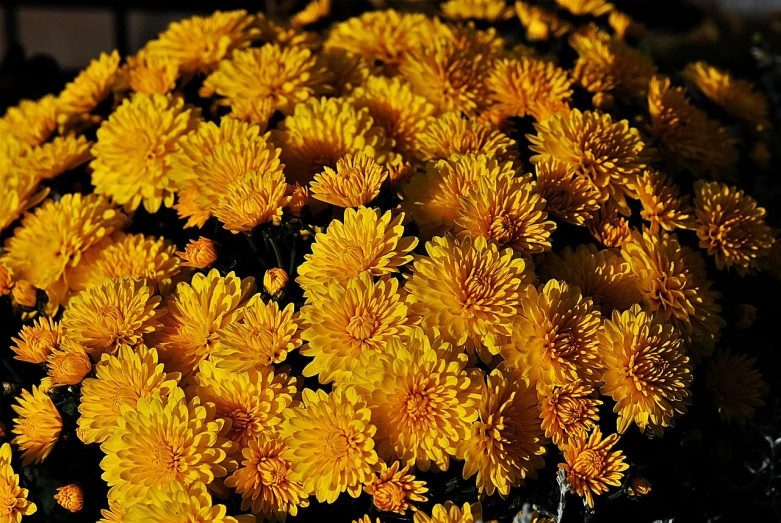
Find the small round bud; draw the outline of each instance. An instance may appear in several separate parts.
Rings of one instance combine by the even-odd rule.
[[[272,268],[265,273],[263,281],[264,289],[270,296],[275,297],[279,296],[284,288],[287,284],[289,278],[287,273],[282,268]]]
[[[83,491],[77,484],[70,484],[57,489],[58,493],[54,495],[54,498],[60,506],[74,513],[79,512],[83,507],[84,502],[83,499]]]
[[[648,495],[652,490],[650,482],[646,478],[642,476],[633,476],[630,480],[629,484],[627,487],[627,494],[631,497],[642,497]]]

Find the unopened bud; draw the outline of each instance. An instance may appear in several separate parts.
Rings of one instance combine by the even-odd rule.
[[[646,478],[642,476],[635,476],[630,479],[629,484],[627,488],[627,494],[631,497],[642,497],[648,495],[652,490],[650,482]]]
[[[83,507],[84,503],[82,490],[77,484],[71,484],[57,489],[58,493],[54,495],[54,498],[60,506],[74,513],[79,512]]]
[[[267,271],[264,276],[263,283],[265,291],[272,297],[276,297],[280,294],[287,284],[289,278],[287,273],[282,268],[272,268]]]
[[[30,308],[34,308],[37,303],[37,290],[33,284],[26,280],[18,280],[14,285],[12,289],[12,295],[15,302],[21,306]]]
[[[190,240],[184,251],[177,251],[176,254],[185,261],[181,266],[193,267],[199,269],[205,269],[212,265],[217,259],[216,244],[211,240],[204,237],[200,237],[196,240]]]

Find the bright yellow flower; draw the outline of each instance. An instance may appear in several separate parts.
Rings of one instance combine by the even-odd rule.
[[[563,451],[566,462],[558,465],[563,467],[567,475],[567,481],[578,495],[585,498],[590,507],[594,506],[593,494],[598,495],[608,490],[608,486],[620,486],[625,471],[630,467],[624,460],[624,454],[620,451],[611,451],[612,447],[618,442],[619,438],[617,434],[612,434],[604,439],[600,430],[597,426],[589,436],[585,431],[578,434]]]
[[[528,40],[535,41],[561,37],[572,29],[571,24],[562,20],[553,13],[536,5],[529,4],[521,1],[515,1],[515,11],[521,23],[526,30],[526,36]]]
[[[37,510],[36,504],[29,501],[27,498],[29,491],[20,487],[19,479],[19,475],[15,473],[11,465],[11,445],[5,442],[0,448],[0,517],[4,523],[21,523],[22,517],[34,514]]]
[[[594,388],[590,385],[584,384],[579,380],[575,380],[564,385],[555,387],[540,394],[539,402],[541,423],[541,427],[545,432],[545,437],[550,438],[560,448],[565,448],[571,439],[576,437],[581,433],[587,433],[596,426],[599,419],[598,408],[602,401],[594,398]]]
[[[204,269],[208,268],[217,261],[218,256],[217,251],[217,244],[209,239],[201,236],[196,240],[190,240],[186,246],[184,251],[176,251],[176,255],[184,261],[180,264],[184,267],[191,267],[199,269]]]
[[[47,95],[36,101],[24,99],[20,101],[18,105],[8,108],[5,114],[0,120],[0,134],[5,140],[10,137],[26,145],[37,146],[48,140],[57,128],[58,99],[53,95]]]
[[[13,168],[19,171],[19,176],[29,176],[39,180],[45,180],[52,179],[67,171],[74,169],[91,158],[90,149],[93,142],[89,141],[83,136],[68,135],[68,136],[57,136],[51,141],[27,150],[14,164]]]
[[[495,103],[494,108],[503,114],[512,117],[532,116],[538,121],[542,121],[550,114],[566,114],[570,111],[568,104],[573,92],[571,88],[572,81],[567,72],[548,61],[523,57],[519,59],[506,59],[496,61],[490,69],[486,82],[491,98]]]
[[[32,326],[24,326],[19,334],[19,338],[12,338],[14,344],[11,348],[15,354],[14,359],[31,363],[45,363],[53,350],[58,348],[63,340],[61,324],[53,320],[49,317],[42,316],[37,318]]]
[[[463,21],[471,19],[483,20],[490,22],[497,22],[511,18],[513,13],[512,8],[507,6],[504,0],[448,0],[440,5],[440,7],[445,17],[459,21]]]
[[[224,223],[224,228],[234,233],[250,231],[260,224],[271,222],[277,223],[281,220],[283,209],[288,203],[290,198],[287,194],[287,186],[282,168],[275,153],[274,157],[268,156],[263,157],[269,162],[260,169],[247,172],[244,177],[232,182],[224,188],[224,194],[221,195],[212,209],[214,216]]]
[[[37,387],[33,385],[30,392],[24,388],[17,399],[18,405],[12,405],[13,409],[19,417],[14,419],[14,427],[12,432],[17,436],[12,441],[22,452],[23,467],[33,463],[41,463],[48,457],[58,440],[62,429],[62,418],[50,397]]]
[[[694,229],[696,226],[694,222],[694,210],[689,201],[689,195],[681,195],[680,190],[668,177],[658,171],[648,170],[639,177],[635,186],[634,191],[642,206],[640,216],[651,224],[651,233],[656,233],[660,227],[665,230],[671,231],[677,228],[688,229]]]
[[[328,394],[322,390],[303,389],[303,406],[284,411],[285,419],[281,431],[287,450],[281,454],[282,458],[296,464],[290,478],[302,483],[306,494],[315,494],[319,502],[333,503],[341,493],[346,491],[355,499],[362,492],[362,484],[368,483],[373,474],[380,467],[373,437],[378,430],[371,422],[371,412],[365,399],[356,393],[353,387],[343,390],[336,390]]]
[[[349,154],[336,161],[336,171],[326,165],[323,172],[316,175],[310,185],[311,196],[316,199],[337,206],[346,208],[363,206],[371,202],[379,194],[382,184],[388,176],[388,172],[383,166],[376,163],[373,158],[362,153],[356,153],[355,155]]]
[[[711,392],[721,418],[730,423],[734,421],[742,426],[754,417],[755,409],[766,405],[762,398],[769,390],[768,384],[762,379],[762,374],[755,368],[756,358],[750,358],[745,354],[732,354],[729,349],[718,351],[714,358],[710,361],[707,371],[707,387]]]
[[[73,513],[79,512],[83,507],[84,503],[83,494],[83,490],[76,483],[57,488],[58,493],[54,495],[54,498],[60,506]]]
[[[24,213],[28,209],[35,206],[46,198],[49,192],[48,188],[38,186],[39,179],[31,173],[23,173],[10,164],[11,159],[7,161],[0,155],[0,200],[4,203],[0,207],[0,232],[7,227]],[[5,143],[14,143],[18,146],[19,142],[9,139]],[[4,144],[0,143],[0,148]]]
[[[273,298],[281,295],[288,283],[289,277],[286,271],[278,267],[273,267],[265,272],[263,280],[263,288],[266,293]]]
[[[152,56],[144,48],[135,56],[127,57],[127,63],[119,73],[131,91],[147,95],[159,94],[164,95],[174,90],[179,73],[178,63],[174,59]]]
[[[440,504],[435,505],[432,509],[431,516],[421,511],[416,512],[414,516],[414,523],[478,523],[483,521],[482,514],[482,507],[479,502],[470,504],[466,503],[460,508],[451,501],[447,501],[444,505]]]
[[[88,355],[85,349],[82,345],[73,342],[66,338],[61,348],[53,349],[47,361],[48,371],[48,376],[51,380],[51,387],[56,387],[68,385],[76,385],[82,382],[85,376],[92,371],[92,364]]]
[[[226,516],[227,509],[226,505],[213,505],[213,499],[205,483],[197,482],[185,485],[173,482],[149,489],[143,501],[138,502],[131,506],[123,517],[122,522],[127,523],[254,523],[255,519],[251,516]]]
[[[428,492],[425,481],[416,481],[415,476],[409,473],[409,465],[400,469],[400,462],[395,460],[390,468],[383,462],[381,462],[381,469],[364,488],[364,492],[372,497],[374,506],[384,512],[393,512],[404,515],[408,509],[417,510],[410,502],[425,502],[429,499],[422,495]]]
[[[494,157],[499,163],[512,162],[519,162],[515,141],[500,131],[489,122],[475,118],[462,117],[459,113],[449,112],[429,122],[423,132],[418,134],[417,156],[424,161],[448,159],[453,155],[482,154]]]
[[[305,7],[291,18],[291,22],[294,27],[301,27],[314,24],[324,18],[329,16],[331,8],[331,0],[311,0]]]
[[[573,14],[578,16],[585,15],[590,15],[596,17],[601,16],[610,12],[614,9],[614,6],[604,0],[556,0],[556,3],[560,6],[568,10]]]
[[[552,216],[575,225],[584,225],[586,220],[598,209],[597,195],[591,188],[587,179],[575,175],[573,167],[569,164],[548,157],[536,163],[536,191],[545,201],[545,210]]]
[[[120,54],[115,50],[110,55],[102,52],[98,59],[93,59],[87,68],[82,71],[73,81],[68,83],[60,94],[57,101],[60,124],[66,123],[69,117],[88,114],[111,94],[119,70]]]

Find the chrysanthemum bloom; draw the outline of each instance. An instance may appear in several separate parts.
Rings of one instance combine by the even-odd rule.
[[[754,417],[755,409],[766,405],[762,398],[770,390],[767,384],[762,378],[762,374],[755,368],[756,358],[750,358],[745,354],[738,354],[732,355],[729,350],[720,350],[709,363],[707,373],[707,387],[712,393],[714,402],[721,418],[728,422],[734,421],[742,426]]]
[[[328,48],[318,53],[318,62],[328,70],[328,84],[332,87],[334,95],[341,96],[347,96],[356,88],[363,85],[369,76],[380,73],[381,69],[372,57],[350,52],[337,48]]]
[[[41,463],[47,458],[59,438],[62,427],[62,419],[51,398],[37,387],[33,384],[31,393],[24,388],[17,400],[18,404],[11,407],[20,416],[14,419],[14,427],[12,432],[16,435],[13,442],[22,452],[23,467],[33,463]]]
[[[508,116],[515,117],[533,116],[537,121],[541,121],[550,114],[567,114],[569,110],[568,102],[573,92],[571,88],[572,80],[565,70],[555,66],[552,62],[523,57],[519,59],[506,59],[496,61],[491,67],[485,84],[490,92],[490,97],[495,103],[494,108]]]
[[[629,263],[623,259],[619,251],[615,249],[598,250],[594,244],[580,245],[574,250],[568,246],[559,254],[548,254],[541,269],[541,274],[544,279],[556,279],[568,282],[568,285],[579,288],[584,297],[590,297],[603,316],[609,317],[613,310],[624,311],[641,300],[641,295],[637,288],[636,276],[632,271]]]
[[[91,152],[96,158],[89,164],[93,171],[92,182],[98,194],[106,194],[130,211],[136,210],[143,201],[145,209],[151,213],[157,212],[162,204],[170,208],[174,202],[174,186],[168,176],[170,165],[169,157],[176,149],[178,139],[196,128],[198,115],[192,110],[185,108],[183,98],[160,95],[148,95],[137,93],[122,103],[101,126],[97,133],[98,140]]]
[[[315,358],[303,369],[303,375],[309,377],[317,375],[320,383],[327,383],[349,377],[352,370],[385,353],[390,339],[403,335],[407,327],[413,325],[416,320],[410,313],[399,288],[398,280],[385,278],[376,283],[368,273],[362,273],[345,284],[334,281],[330,282],[320,296],[305,305],[301,310],[301,318],[309,327],[300,334],[306,344],[299,351],[302,355]]]
[[[720,106],[731,115],[756,125],[761,128],[768,126],[768,108],[766,99],[761,93],[757,91],[752,83],[745,80],[732,77],[727,71],[722,70],[701,61],[694,63],[688,64],[682,73],[683,78],[695,85],[708,99]]]
[[[213,505],[213,498],[204,482],[196,482],[185,485],[174,482],[168,484],[162,484],[155,488],[150,488],[144,499],[130,506],[121,521],[125,523],[255,523],[254,516],[246,515],[233,517],[227,515],[227,507],[223,505]]]
[[[311,0],[305,7],[291,18],[291,24],[295,27],[301,27],[317,23],[320,20],[329,16],[331,8],[331,0]]]
[[[631,238],[622,248],[622,254],[637,278],[637,287],[649,312],[662,313],[666,320],[676,327],[696,356],[711,354],[721,328],[725,323],[719,315],[721,308],[716,302],[721,294],[711,288],[711,283],[707,278],[704,262],[700,254],[687,247],[680,245],[675,235],[662,232],[657,236],[647,232],[634,231]]]
[[[620,247],[631,238],[632,230],[627,219],[620,215],[616,205],[611,200],[608,203],[603,205],[586,220],[586,225],[592,237],[605,247],[610,248],[616,248]]]
[[[598,333],[601,316],[591,299],[582,297],[579,289],[559,280],[550,280],[536,289],[530,285],[520,305],[520,313],[513,322],[511,340],[501,348],[501,353],[508,365],[523,374],[524,378],[541,391],[579,379],[587,383],[599,382],[601,368],[598,351]]]
[[[29,491],[20,487],[19,479],[19,475],[15,473],[11,466],[11,445],[5,442],[0,448],[0,495],[0,517],[2,517],[4,523],[21,523],[22,517],[34,514],[37,510],[36,504],[29,501],[27,498]]]
[[[171,57],[164,58],[159,56],[153,58],[144,48],[135,56],[127,57],[126,64],[120,72],[120,76],[126,82],[129,89],[135,92],[148,95],[159,94],[164,95],[174,90],[179,73],[179,63]]]
[[[53,349],[47,361],[48,371],[48,376],[52,379],[51,386],[56,387],[68,385],[76,385],[82,382],[84,378],[92,369],[92,364],[88,355],[85,349],[82,345],[73,342],[66,338],[61,348]]]
[[[284,174],[278,159],[274,158],[265,170],[248,171],[244,177],[227,185],[224,192],[213,207],[214,217],[223,222],[226,229],[234,233],[250,231],[260,224],[271,222],[278,223],[282,216],[283,208],[288,204],[287,187]]]
[[[453,20],[462,21],[473,19],[482,20],[490,22],[496,22],[507,20],[512,17],[513,12],[511,7],[507,6],[504,0],[448,0],[440,5],[442,11],[444,16]]]
[[[583,113],[577,109],[572,109],[568,115],[551,115],[542,122],[534,124],[537,135],[526,135],[530,142],[530,149],[538,154],[531,157],[533,163],[552,158],[571,165],[576,175],[587,179],[600,202],[614,201],[621,209],[626,209],[625,194],[627,186],[639,176],[647,166],[648,153],[637,129],[629,127],[628,121],[613,122],[611,115],[588,111]]]
[[[91,285],[99,285],[107,278],[119,279],[128,277],[145,280],[147,284],[165,294],[180,271],[180,259],[175,255],[175,245],[165,238],[158,238],[141,234],[132,235],[117,231],[110,238],[106,238],[86,251],[77,265],[66,272],[70,290],[78,293]]]
[[[21,100],[18,105],[9,108],[0,120],[0,134],[6,139],[13,138],[26,145],[37,146],[43,143],[53,134],[57,127],[58,99],[53,95],[47,95],[38,100]]]
[[[707,249],[709,255],[714,256],[718,269],[728,269],[734,267],[741,277],[758,269],[760,260],[769,254],[775,240],[770,228],[765,222],[766,210],[758,205],[756,200],[735,187],[721,183],[698,180],[695,184],[695,210],[697,218],[696,225],[700,248]]]
[[[259,29],[254,25],[255,17],[242,10],[225,12],[217,11],[209,17],[196,16],[179,21],[172,22],[166,30],[159,35],[157,39],[148,43],[145,49],[150,57],[174,61],[183,75],[211,72],[223,58],[230,56],[233,50],[249,46],[253,40],[259,36]]]
[[[608,23],[615,33],[618,38],[625,39],[628,37],[636,38],[640,38],[646,34],[646,28],[643,24],[636,21],[626,14],[616,10],[612,10],[608,17]]]
[[[536,175],[536,193],[545,199],[545,210],[554,217],[575,225],[584,225],[586,220],[591,217],[593,213],[599,209],[599,204],[595,193],[587,180],[574,174],[574,169],[571,164],[560,162],[548,156],[535,165]]]
[[[560,448],[566,447],[570,440],[582,432],[587,433],[596,426],[599,419],[598,408],[602,401],[594,398],[594,387],[583,383],[579,380],[575,380],[564,385],[555,387],[540,394],[539,400],[540,416],[542,420],[541,427],[545,432],[545,437],[549,438]]]
[[[561,463],[558,467],[563,467],[567,475],[567,480],[577,494],[585,498],[590,507],[594,506],[593,494],[598,495],[608,490],[608,486],[620,486],[625,471],[629,466],[624,460],[623,451],[611,451],[612,447],[618,442],[619,438],[618,434],[612,434],[604,439],[600,430],[597,426],[589,435],[585,432],[579,433],[577,437],[572,439],[569,445],[562,450],[567,463]]]
[[[54,498],[60,506],[73,513],[79,512],[83,508],[84,502],[84,497],[83,490],[75,483],[58,488]]]
[[[61,324],[52,320],[50,317],[42,316],[37,318],[32,326],[24,326],[19,333],[19,338],[12,338],[13,344],[11,348],[15,354],[14,359],[31,363],[45,363],[48,357],[54,349],[59,348],[63,338]]]
[[[426,239],[453,231],[461,207],[462,197],[466,196],[477,187],[478,182],[483,179],[495,180],[503,176],[511,177],[517,174],[511,162],[497,162],[492,156],[468,154],[449,159],[427,163],[425,174],[413,175],[409,184],[404,187],[405,199],[402,203],[403,208],[408,212],[419,226],[421,238]]]
[[[257,369],[252,369],[241,373],[217,368],[213,362],[202,361],[195,379],[196,385],[192,386],[188,392],[193,397],[198,396],[201,401],[213,404],[216,410],[215,417],[231,422],[227,437],[238,444],[236,452],[247,446],[248,442],[261,434],[275,432],[282,423],[282,411],[295,404],[294,397],[297,392],[296,378],[281,372],[275,373],[275,367],[271,365]]]
[[[303,186],[297,183],[293,184],[288,184],[287,194],[290,198],[286,207],[293,217],[300,217],[302,209],[310,204],[309,197],[309,190],[307,185]]]
[[[23,173],[16,169],[5,166],[10,165],[11,159],[6,160],[3,156],[2,150],[0,150],[0,164],[3,170],[3,182],[0,186],[0,201],[3,201],[3,205],[0,209],[0,232],[17,219],[28,209],[36,205],[45,199],[49,191],[47,187],[39,187],[39,178],[28,173]],[[21,147],[20,143],[11,138],[0,144],[0,148],[10,143],[14,147]],[[10,170],[10,175],[5,174]]]
[[[152,488],[161,488],[171,483],[177,483],[183,486],[201,482],[207,484],[216,478],[223,477],[235,469],[236,463],[229,456],[235,451],[235,444],[225,437],[230,426],[222,419],[215,418],[215,407],[209,403],[202,405],[198,396],[187,402],[181,388],[172,389],[167,397],[155,394],[147,398],[138,398],[135,408],[124,406],[120,407],[121,415],[116,418],[118,425],[110,436],[100,447],[106,455],[99,464],[104,471],[101,477],[111,486],[118,485],[120,492],[137,487],[145,493]]]
[[[501,249],[481,237],[474,239],[467,237],[460,241],[449,236],[435,238],[426,244],[427,257],[421,257],[414,262],[412,275],[405,286],[410,293],[408,300],[414,313],[422,316],[422,326],[428,332],[435,332],[446,340],[456,345],[478,350],[484,358],[490,359],[490,355],[499,352],[498,337],[510,335],[512,319],[518,312],[522,298],[534,277],[530,267],[510,249]]]
[[[259,11],[256,15],[256,24],[260,31],[260,41],[279,45],[281,47],[292,47],[307,48],[311,50],[318,50],[322,48],[323,42],[323,37],[318,33],[311,31],[306,31],[285,21],[276,21],[269,18]]]
[[[556,3],[560,6],[566,9],[576,16],[589,15],[594,17],[598,17],[610,12],[615,8],[612,4],[603,0],[556,0]]]
[[[424,471],[430,468],[443,471],[448,469],[451,456],[455,456],[459,443],[469,437],[472,424],[478,417],[477,407],[480,400],[479,376],[465,369],[469,357],[459,348],[440,339],[431,339],[419,328],[414,328],[407,338],[394,337],[390,340],[385,354],[369,360],[366,365],[355,368],[353,380],[372,408],[372,421],[377,427],[378,452],[386,462],[395,459]]]
[[[30,308],[35,308],[38,301],[38,289],[30,282],[28,280],[20,279],[15,282],[13,287],[11,290],[11,295],[14,303],[20,306]]]
[[[289,280],[289,276],[285,270],[277,267],[273,267],[264,273],[263,284],[264,290],[270,297],[278,297],[282,292],[286,286]]]
[[[63,315],[62,324],[66,337],[83,345],[94,361],[98,361],[103,353],[114,354],[122,344],[134,346],[141,344],[145,337],[161,329],[162,325],[158,320],[166,313],[165,309],[159,308],[161,297],[154,294],[154,289],[142,281],[129,278],[122,279],[106,279],[102,284],[89,287],[72,298]]]
[[[301,482],[292,479],[292,469],[298,465],[297,461],[282,457],[288,449],[278,433],[270,432],[261,434],[249,441],[242,451],[244,459],[234,473],[224,481],[228,488],[236,488],[236,492],[242,496],[241,510],[250,509],[261,518],[272,521],[285,521],[288,514],[296,516],[299,508],[309,506],[308,495],[304,490]]]
[[[315,494],[319,502],[333,503],[341,493],[347,491],[351,497],[359,497],[363,484],[370,482],[374,472],[380,467],[373,437],[377,430],[371,419],[372,415],[366,400],[352,387],[343,390],[338,389],[328,394],[322,390],[303,389],[303,407],[284,410],[285,420],[280,431],[288,448],[280,455],[296,465],[292,471],[291,480],[302,482],[306,494]]]
[[[336,162],[336,170],[325,165],[323,172],[316,175],[310,185],[311,196],[316,199],[343,208],[358,207],[367,204],[376,198],[384,181],[388,176],[388,171],[371,157],[359,152],[354,155],[348,154]]]
[[[681,195],[679,187],[665,175],[658,171],[648,170],[639,177],[633,189],[642,206],[640,216],[650,223],[651,232],[655,234],[661,228],[670,232],[677,228],[692,229],[696,227],[694,217],[694,210],[689,201],[689,195]]]
[[[0,296],[4,296],[10,293],[12,288],[14,284],[11,273],[6,267],[0,264]]]
[[[385,462],[381,462],[381,469],[364,488],[364,492],[373,497],[373,505],[383,512],[393,512],[404,515],[408,509],[417,510],[410,502],[425,502],[429,499],[423,495],[428,491],[425,481],[416,481],[415,476],[409,473],[409,465],[400,469],[400,462],[395,460],[389,468]]]
[[[180,264],[184,267],[191,267],[199,269],[205,269],[211,266],[217,259],[216,244],[210,239],[201,236],[197,239],[190,240],[186,246],[184,251],[177,251],[174,253],[184,261]]]
[[[686,412],[686,406],[690,401],[689,387],[692,381],[692,367],[683,350],[683,342],[672,325],[665,323],[661,315],[645,312],[636,304],[628,311],[613,313],[612,319],[606,319],[599,334],[599,353],[605,370],[602,376],[604,383],[600,390],[601,394],[612,397],[616,404],[613,410],[618,413],[617,432],[623,434],[633,422],[643,431],[649,428],[660,437],[665,427],[673,426],[675,417]]]
[[[709,174],[719,177],[732,175],[738,160],[736,141],[718,121],[709,119],[706,113],[690,104],[684,88],[671,86],[670,79],[656,76],[649,82],[648,103],[650,119],[648,130],[658,145],[667,165],[674,170],[686,169],[698,176]]]
[[[91,158],[90,149],[93,143],[82,136],[69,135],[67,136],[57,136],[51,141],[25,151],[24,155],[16,159],[12,168],[18,171],[20,176],[31,176],[38,180],[45,180],[52,179],[67,171],[74,169]]]
[[[37,288],[45,290],[49,298],[49,305],[54,309],[65,300],[68,289],[68,283],[65,274],[67,268],[78,265],[83,252],[123,225],[128,217],[113,207],[105,197],[97,195],[66,194],[59,201],[49,200],[22,219],[22,224],[6,242],[2,260],[4,265],[13,271],[15,278],[28,280]]]
[[[378,276],[399,271],[398,267],[412,261],[412,256],[407,254],[414,249],[418,242],[416,237],[402,237],[404,213],[394,215],[390,210],[381,215],[380,210],[360,207],[356,209],[346,209],[343,222],[334,219],[329,225],[326,233],[318,233],[311,254],[305,255],[305,262],[297,268],[299,276],[296,280],[305,290],[334,281],[343,283],[353,277],[365,272],[373,276]]]
[[[516,251],[527,255],[549,251],[551,247],[550,235],[556,227],[555,222],[547,220],[545,209],[545,202],[534,189],[534,183],[529,176],[515,177],[504,175],[495,179],[487,178],[480,179],[476,187],[460,199],[459,217],[455,220],[459,239],[470,235],[472,238],[481,237],[498,244],[501,248],[510,247]]]
[[[271,112],[279,110],[286,114],[291,114],[295,105],[317,94],[325,94],[328,90],[326,83],[326,70],[317,64],[316,58],[309,49],[294,47],[281,48],[275,44],[267,44],[260,48],[252,48],[235,51],[230,58],[219,62],[215,71],[204,82],[199,94],[203,97],[209,97],[216,94],[224,98],[217,102],[222,105],[233,105],[234,100],[255,105],[270,101]],[[255,121],[265,127],[266,121]]]
[[[95,367],[96,378],[87,378],[82,382],[78,424],[80,432],[79,437],[85,443],[104,442],[118,425],[117,416],[121,416],[121,407],[126,405],[131,408],[135,409],[140,398],[148,398],[154,395],[166,396],[176,387],[180,377],[179,373],[165,373],[162,364],[158,363],[158,355],[156,350],[142,345],[135,347],[125,345],[114,355],[104,354]]]
[[[100,514],[104,517],[97,523],[124,523],[130,507],[138,503],[142,500],[142,487],[136,487],[131,490],[120,491],[116,486],[109,489],[107,496],[107,502],[109,510],[102,509]]]
[[[516,141],[498,130],[492,123],[476,118],[462,117],[459,113],[449,112],[427,123],[424,131],[418,134],[416,153],[420,160],[425,161],[448,159],[453,155],[483,154],[494,157],[501,164],[508,162],[518,163],[518,152],[515,147]]]
[[[511,487],[518,486],[527,478],[536,478],[536,470],[544,466],[544,438],[540,423],[536,392],[523,381],[516,379],[508,369],[496,370],[486,377],[486,383],[482,383],[482,399],[478,407],[479,419],[473,423],[471,436],[460,442],[457,452],[458,457],[465,460],[463,475],[465,480],[476,473],[477,488],[481,495],[491,496],[497,490],[503,499],[508,495]]]
[[[187,377],[198,368],[198,364],[219,346],[220,338],[218,330],[234,323],[240,315],[239,310],[255,291],[254,278],[240,279],[232,272],[223,277],[213,268],[208,274],[196,273],[190,283],[183,282],[178,284],[174,293],[167,298],[165,305],[167,312],[162,321],[164,327],[150,339],[150,344],[158,348],[161,360],[166,364],[166,370],[180,372]]]
[[[293,181],[304,183],[308,182],[326,166],[334,168],[338,159],[348,154],[362,152],[383,164],[391,160],[393,143],[385,134],[383,128],[375,124],[367,108],[358,109],[346,100],[337,98],[321,99],[312,98],[295,106],[293,115],[287,117],[276,130],[272,131],[272,140],[282,149],[281,160],[286,167],[286,171]]]
[[[460,508],[451,501],[446,501],[444,505],[440,504],[435,505],[432,509],[431,516],[421,511],[416,512],[414,516],[414,523],[478,523],[483,521],[482,514],[482,507],[480,503],[466,503]]]
[[[90,112],[111,94],[119,70],[120,54],[115,50],[110,55],[102,52],[98,59],[93,59],[87,68],[80,72],[74,80],[68,83],[60,94],[57,101],[58,119],[60,124],[64,124],[72,116],[84,115]]]
[[[554,13],[535,5],[520,1],[515,1],[515,11],[521,23],[526,30],[526,36],[528,40],[536,41],[541,40],[547,40],[553,38],[559,38],[571,30],[572,26],[555,15]]]

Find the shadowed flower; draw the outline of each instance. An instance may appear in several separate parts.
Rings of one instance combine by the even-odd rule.
[[[400,461],[394,461],[390,468],[385,462],[381,462],[381,469],[364,488],[364,492],[371,496],[375,507],[384,512],[393,512],[404,515],[409,508],[416,512],[417,508],[410,502],[425,502],[429,499],[423,495],[428,491],[425,481],[416,481],[415,476],[409,473],[409,465],[400,469]]]
[[[442,3],[440,7],[445,17],[459,21],[463,21],[473,19],[495,22],[506,20],[512,17],[512,8],[506,5],[505,0],[448,0]]]
[[[61,347],[62,348],[53,349],[47,361],[48,371],[48,377],[51,378],[51,387],[56,387],[68,385],[76,385],[82,382],[84,378],[92,369],[92,364],[88,355],[85,349],[82,345],[73,342],[67,337]]]
[[[762,379],[762,374],[755,368],[756,358],[750,358],[745,354],[731,354],[729,350],[720,350],[710,362],[707,371],[707,387],[712,393],[714,402],[722,419],[730,423],[734,421],[742,426],[754,417],[755,409],[766,405],[762,398],[769,390],[768,384]]]
[[[678,187],[666,176],[659,171],[647,170],[638,179],[634,191],[642,206],[640,216],[651,224],[651,232],[656,233],[660,227],[665,230],[671,231],[677,228],[688,229],[695,229],[694,210],[689,201],[689,195],[682,196]]]
[[[21,523],[23,516],[28,516],[36,513],[37,508],[36,504],[28,501],[27,497],[29,493],[28,489],[20,487],[19,475],[15,473],[11,465],[11,461],[12,455],[10,443],[4,443],[0,448],[0,494],[0,515],[5,523]]]
[[[9,107],[6,112],[0,120],[0,133],[5,139],[13,138],[25,145],[38,146],[47,140],[57,128],[58,98],[53,95],[47,95],[38,100],[31,100],[23,99],[15,106]]]
[[[593,508],[594,504],[593,494],[598,495],[607,491],[609,486],[620,486],[625,471],[630,467],[624,460],[624,454],[620,451],[611,451],[612,447],[617,443],[619,438],[617,434],[612,434],[604,439],[598,426],[592,431],[589,437],[586,432],[579,433],[563,451],[566,462],[558,465],[566,471],[568,482],[576,493],[585,499],[589,506]]]
[[[532,116],[538,121],[543,121],[550,113],[567,114],[569,110],[568,102],[573,92],[570,88],[572,80],[566,71],[556,66],[551,62],[523,57],[519,59],[507,59],[495,61],[486,79],[487,88],[490,92],[490,96],[495,103],[494,108],[507,116],[516,117]]]
[[[17,171],[17,176],[30,176],[37,180],[50,180],[67,171],[72,170],[91,159],[90,148],[94,142],[89,141],[83,136],[68,135],[68,136],[57,136],[51,141],[25,151],[23,155],[16,159],[12,168]]]
[[[119,73],[132,91],[148,95],[159,94],[164,95],[174,90],[179,73],[179,69],[177,61],[169,57],[165,58],[158,56],[153,58],[144,48],[135,56],[127,57],[127,63]]]
[[[381,69],[373,58],[364,55],[346,51],[338,48],[327,48],[318,54],[318,63],[323,65],[328,70],[328,83],[332,88],[335,95],[344,97],[349,95],[354,89],[364,84],[371,75],[380,73]]]
[[[610,12],[608,18],[608,22],[610,26],[614,31],[617,37],[621,39],[625,39],[629,37],[634,38],[642,38],[647,31],[645,26],[641,23],[637,22],[628,15],[616,10]]]
[[[619,211],[612,202],[603,205],[586,220],[586,225],[592,237],[605,247],[610,248],[617,248],[621,246],[630,239],[633,230],[630,226],[628,220],[619,214]]]
[[[175,254],[185,261],[180,264],[184,267],[192,267],[198,269],[205,269],[210,267],[217,259],[216,244],[211,240],[200,235],[197,240],[190,240],[186,246],[184,251],[176,251]]]
[[[14,359],[31,363],[45,363],[53,350],[59,348],[63,338],[61,324],[53,320],[50,317],[42,316],[37,318],[32,326],[24,326],[19,333],[19,338],[12,338],[13,344],[11,348],[15,354]]]
[[[603,0],[556,0],[556,3],[561,7],[566,9],[576,16],[590,15],[594,17],[598,17],[610,12],[615,8],[612,4]]]
[[[331,0],[311,0],[303,9],[295,14],[291,19],[291,24],[295,27],[301,27],[314,24],[320,20],[329,16],[331,8]]]
[[[120,54],[115,50],[110,54],[102,53],[98,59],[93,59],[88,66],[72,81],[67,84],[57,99],[58,120],[60,124],[65,124],[71,116],[87,115],[111,94],[119,70]]]
[[[79,512],[83,508],[84,502],[84,497],[83,490],[76,483],[57,488],[57,494],[54,495],[54,498],[61,507],[73,513]]]
[[[417,155],[419,159],[424,161],[448,159],[453,155],[483,154],[487,156],[492,156],[501,164],[509,161],[515,163],[520,167],[515,141],[500,131],[492,124],[486,121],[475,118],[462,117],[459,113],[449,112],[428,123],[424,131],[417,135]]]
[[[482,507],[480,503],[466,503],[460,508],[451,501],[447,501],[443,504],[438,504],[433,507],[431,512],[431,516],[421,511],[416,512],[414,516],[414,523],[479,523],[483,521],[482,514]]]
[[[15,304],[19,306],[32,309],[36,307],[38,300],[38,290],[31,282],[21,279],[15,282],[11,291],[11,295]]]
[[[21,396],[17,398],[17,404],[11,406],[19,417],[13,419],[14,425],[13,432],[15,436],[13,442],[22,452],[22,463],[25,467],[32,463],[41,463],[48,457],[58,440],[62,429],[62,418],[50,397],[34,384],[30,392],[24,388],[21,392]]]
[[[528,40],[535,41],[547,40],[553,38],[559,38],[571,30],[572,28],[571,24],[562,20],[553,13],[539,6],[520,1],[515,1],[515,11],[521,23],[526,30],[526,36]]]
[[[579,379],[558,387],[554,387],[542,393],[539,400],[541,427],[545,432],[545,437],[549,438],[561,449],[565,448],[572,438],[576,438],[581,433],[587,433],[596,426],[599,420],[598,408],[603,402],[595,398],[594,389],[591,385],[583,384]]]
[[[336,170],[325,165],[323,172],[316,175],[310,185],[310,193],[312,198],[340,207],[358,207],[370,203],[380,192],[381,186],[388,176],[388,172],[383,166],[376,163],[371,157],[359,152],[354,155],[350,154],[336,161]]]
[[[545,199],[545,210],[554,217],[575,225],[584,225],[586,220],[600,207],[596,199],[597,196],[591,188],[587,179],[575,176],[573,166],[548,157],[536,163],[536,193]]]

